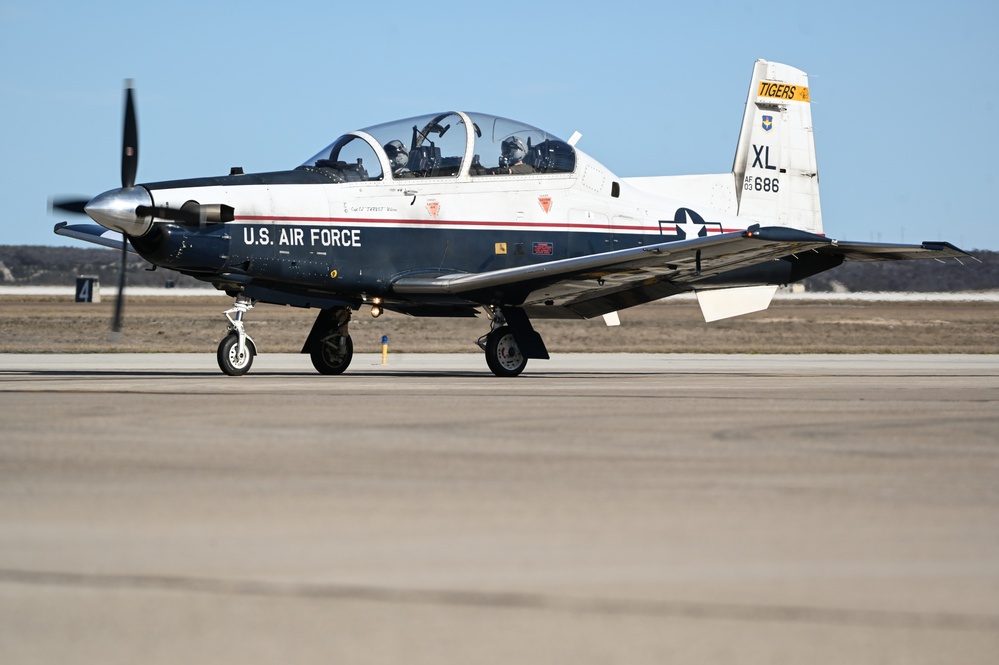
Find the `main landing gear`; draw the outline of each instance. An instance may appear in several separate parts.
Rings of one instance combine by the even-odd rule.
[[[253,301],[242,295],[238,295],[235,300],[234,306],[223,313],[229,322],[228,333],[221,342],[217,351],[217,358],[220,369],[226,374],[232,376],[239,376],[245,374],[250,368],[256,352],[255,346],[251,338],[245,333],[243,321],[243,317],[247,311],[253,307]]]
[[[351,316],[351,311],[347,306],[322,310],[318,316],[302,351],[309,354],[314,367],[320,374],[335,375],[343,373],[350,364],[353,353],[353,344],[348,332],[348,326]]]
[[[525,311],[516,307],[491,307],[486,310],[491,320],[491,331],[477,341],[485,353],[487,365],[497,377],[515,377],[523,372],[529,359],[548,359],[549,355],[540,334],[534,329]]]
[[[520,351],[512,332],[508,326],[502,325],[494,328],[491,332],[479,339],[478,345],[484,350],[488,367],[497,377],[514,377],[523,372],[527,364],[527,359]]]

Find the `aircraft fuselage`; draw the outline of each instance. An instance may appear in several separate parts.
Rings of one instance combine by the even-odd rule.
[[[156,206],[179,208],[190,200],[205,203],[224,201],[235,209],[235,220],[226,224],[189,225],[157,223],[146,236],[131,239],[136,250],[153,263],[222,283],[221,275],[261,284],[284,285],[297,292],[310,291],[354,301],[364,296],[392,299],[391,283],[402,276],[485,272],[545,263],[576,257],[744,229],[745,221],[704,209],[702,218],[676,220],[683,203],[648,195],[620,181],[594,161],[584,160],[590,179],[572,174],[495,176],[474,182],[416,178],[391,182],[324,182],[320,175],[302,170],[264,174],[239,175],[145,184]]]

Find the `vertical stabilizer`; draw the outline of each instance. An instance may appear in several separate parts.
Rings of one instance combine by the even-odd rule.
[[[758,60],[755,64],[733,168],[738,198],[738,215],[766,225],[788,226],[815,233],[822,233],[817,164],[815,153],[807,73],[784,64]]]

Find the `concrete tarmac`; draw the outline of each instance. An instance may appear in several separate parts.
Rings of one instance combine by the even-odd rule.
[[[480,355],[394,355],[384,367],[377,355],[357,355],[345,376],[320,377],[303,355],[261,355],[245,378],[223,377],[210,354],[0,355],[0,663],[768,663],[993,663],[999,650],[999,356],[771,356],[579,354],[532,362],[517,379],[493,378]]]

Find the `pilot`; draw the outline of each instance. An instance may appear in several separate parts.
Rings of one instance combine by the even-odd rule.
[[[501,155],[499,161],[499,166],[495,172],[499,174],[528,174],[537,172],[535,168],[522,162],[527,153],[526,147],[523,141],[515,136],[510,136],[501,143]]]
[[[407,177],[412,177],[411,172],[406,168],[409,161],[409,155],[403,143],[399,140],[392,140],[383,147],[390,163],[392,174],[394,178]]]

